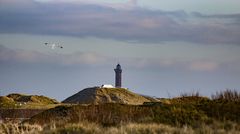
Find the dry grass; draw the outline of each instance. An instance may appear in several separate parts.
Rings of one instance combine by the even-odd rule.
[[[200,94],[197,90],[196,92],[188,93],[182,93],[181,92],[180,97],[200,97]]]
[[[84,122],[80,122],[82,123],[76,123],[60,124],[52,123],[47,125],[41,126],[37,125],[19,124],[0,124],[0,133],[3,134],[67,134],[102,134],[161,134],[215,134],[239,134],[240,132],[239,128],[238,128],[237,124],[232,123],[227,125],[232,127],[224,128],[224,124],[217,122],[213,125],[209,125],[203,124],[199,127],[197,128],[189,127],[191,126],[175,127],[171,126],[162,124],[150,123],[131,123],[123,124],[115,126],[108,127],[104,127],[98,124],[94,123]]]
[[[212,99],[215,100],[219,100],[234,101],[240,101],[240,92],[239,92],[235,90],[233,90],[227,89],[227,90],[219,92],[215,93],[217,94],[212,95]]]
[[[192,129],[187,127],[181,128],[177,128],[166,125],[160,124],[139,124],[133,123],[125,124],[117,126],[111,127],[104,127],[94,124],[85,123],[82,123],[78,124],[71,124],[67,125],[63,128],[57,129],[52,131],[52,133],[77,133],[88,134],[92,133],[97,134],[138,134],[150,134],[169,133],[174,133],[185,134],[193,132],[193,130]]]
[[[21,124],[17,124],[8,123],[4,124],[0,124],[0,133],[3,134],[33,134],[38,133],[43,131],[43,128],[39,125],[35,125],[23,124],[25,125]]]

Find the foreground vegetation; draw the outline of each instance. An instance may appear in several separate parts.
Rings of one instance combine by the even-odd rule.
[[[42,124],[54,122],[73,123],[77,123],[83,121],[87,121],[91,122],[98,123],[105,126],[113,126],[122,123],[134,122],[135,123],[161,123],[170,125],[174,126],[178,126],[189,125],[193,127],[197,126],[200,124],[210,124],[215,121],[223,122],[228,121],[233,122],[239,124],[240,122],[240,101],[236,101],[220,100],[219,99],[213,100],[203,97],[193,96],[188,96],[186,97],[181,97],[172,99],[167,101],[169,103],[159,102],[147,103],[144,105],[133,105],[117,104],[109,103],[111,104],[91,105],[87,105],[59,106],[53,109],[50,109],[32,117],[31,119],[26,121],[27,123],[36,124]]]
[[[138,134],[153,133],[151,134],[160,133],[174,133],[178,134],[191,133],[200,133],[198,134],[207,133],[240,133],[240,95],[237,91],[226,90],[226,91],[217,93],[210,98],[202,97],[197,93],[191,94],[184,94],[180,97],[169,99],[159,99],[159,102],[148,102],[142,105],[131,105],[111,103],[96,105],[92,104],[86,105],[61,105],[51,109],[46,110],[19,124],[11,125],[13,124],[1,124],[0,129],[0,133],[20,133],[24,132],[29,133],[84,133],[94,133],[98,134],[103,133],[134,133]]]
[[[42,125],[16,124],[0,124],[0,133],[5,134],[40,134],[159,134],[163,133],[168,134],[239,134],[240,131],[236,124],[231,124],[231,127],[227,127],[223,125],[225,124],[215,122],[215,123],[211,125],[207,125],[203,124],[198,127],[199,128],[194,128],[186,125],[182,127],[176,127],[164,124],[150,123],[132,123],[118,124],[120,125],[106,127],[99,124],[86,122],[82,122],[78,123],[69,123],[65,124],[53,123],[46,125],[40,126]]]

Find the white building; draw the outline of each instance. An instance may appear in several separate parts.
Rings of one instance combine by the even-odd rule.
[[[114,88],[114,86],[106,84],[105,84],[100,87],[102,88]]]

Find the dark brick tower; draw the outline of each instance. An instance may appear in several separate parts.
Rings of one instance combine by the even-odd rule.
[[[121,87],[121,82],[122,78],[121,75],[122,71],[121,66],[119,63],[116,67],[116,69],[114,69],[115,73],[115,87]]]

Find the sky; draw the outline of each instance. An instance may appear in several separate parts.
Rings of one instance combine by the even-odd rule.
[[[114,80],[115,76],[114,69],[119,62],[123,70],[123,87],[128,88],[132,91],[140,94],[163,98],[179,96],[180,94],[198,92],[204,96],[210,96],[215,93],[227,89],[231,89],[240,91],[240,35],[240,0],[203,0],[199,1],[187,0],[182,1],[176,0],[167,1],[163,0],[93,0],[87,1],[83,0],[0,0],[0,95],[6,95],[10,93],[18,93],[44,95],[61,101],[87,87],[99,86],[103,84],[110,84],[114,85]],[[63,49],[58,48],[52,49],[44,44],[45,42],[63,45]]]

